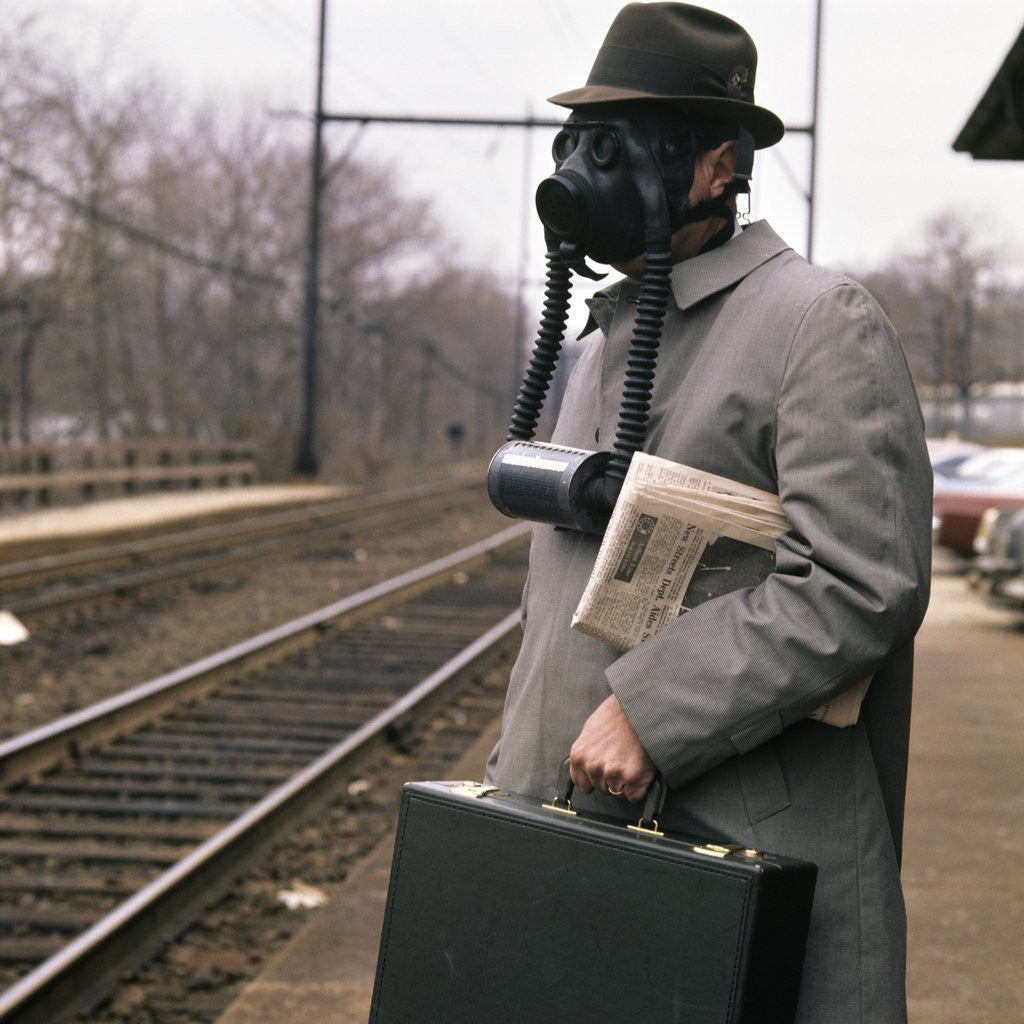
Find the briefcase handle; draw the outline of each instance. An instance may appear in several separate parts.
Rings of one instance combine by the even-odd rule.
[[[632,830],[655,835],[663,835],[659,828],[659,822],[667,795],[667,787],[660,774],[656,774],[645,796],[642,814],[636,825],[626,826]],[[543,805],[549,809],[575,813],[571,803],[574,786],[570,773],[570,759],[568,755],[562,762],[557,776],[555,793],[550,804]]]

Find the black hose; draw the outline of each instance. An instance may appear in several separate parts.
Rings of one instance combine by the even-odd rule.
[[[543,314],[537,340],[515,404],[506,440],[530,440],[534,435],[543,405],[560,351],[568,318],[571,289],[571,272],[559,253],[559,243],[552,237],[547,237],[548,250],[546,254],[547,268]]]
[[[627,362],[626,376],[617,430],[603,485],[601,499],[609,509],[614,507],[633,454],[642,448],[646,437],[661,331],[670,295],[670,279],[673,266],[671,251],[672,232],[665,188],[650,149],[638,147],[634,155],[635,177],[643,208],[645,224],[645,247],[644,270]],[[692,181],[694,156],[689,154],[690,166],[684,180]],[[689,201],[684,198],[684,213]]]
[[[646,438],[661,331],[670,296],[672,267],[670,220],[665,189],[647,143],[625,139],[644,215],[645,262],[627,363],[619,420],[606,472],[586,487],[587,501],[594,513],[607,513],[614,507],[634,452],[641,450]],[[547,268],[544,310],[538,337],[513,413],[507,441],[529,441],[533,438],[561,348],[568,317],[573,261],[552,231],[545,232]],[[692,155],[687,181],[692,181]]]
[[[606,473],[613,504],[623,481],[633,454],[641,449],[645,441],[662,326],[670,293],[670,280],[673,264],[669,251],[648,251],[645,257],[645,266],[627,364],[620,416],[611,457]]]

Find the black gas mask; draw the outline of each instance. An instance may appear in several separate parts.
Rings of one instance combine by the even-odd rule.
[[[556,171],[540,183],[536,195],[536,207],[545,228],[565,246],[563,254],[574,261],[583,255],[603,264],[623,263],[645,252],[643,206],[636,179],[651,177],[650,157],[628,124],[617,120],[581,120],[568,121],[555,138],[552,148]]]
[[[709,137],[677,110],[635,104],[592,107],[572,115],[555,138],[552,149],[556,170],[537,187],[536,206],[546,234],[548,271],[543,317],[538,338],[513,414],[507,444],[495,454],[488,472],[488,489],[493,503],[504,514],[597,534],[603,533],[632,456],[644,442],[662,323],[670,294],[671,235],[689,221],[723,215],[732,227],[733,210],[722,201],[702,203],[691,209],[689,198],[697,155],[711,147]],[[642,255],[645,262],[618,426],[611,453],[568,449],[532,440],[564,335],[571,287],[570,270],[595,279],[601,277],[585,263],[585,256],[602,263],[624,263]],[[754,140],[741,128],[737,179],[748,179]]]
[[[629,117],[612,107],[569,118],[551,145],[556,171],[539,184],[536,195],[537,212],[548,233],[558,239],[564,255],[573,261],[584,255],[604,264],[624,263],[646,252],[645,228],[654,216],[660,220],[667,197],[665,174],[667,169],[677,177],[672,193],[686,197],[692,184],[694,160],[692,137],[659,138],[650,114],[643,118]],[[675,158],[668,169],[660,159],[662,145],[668,147]],[[667,223],[670,233],[681,225],[681,209]]]
[[[663,197],[670,235],[686,223],[717,216],[732,222],[734,212],[722,200],[703,202],[691,208],[689,198],[697,155],[722,140],[698,124],[686,124],[679,110],[633,106],[612,105],[589,108],[586,115],[574,114],[554,139],[552,151],[556,169],[536,190],[536,207],[546,230],[558,240],[563,254],[579,272],[578,258],[583,254],[600,263],[614,264],[627,262],[647,251],[645,232]],[[736,178],[741,188],[749,178],[753,155],[753,139],[741,129]]]

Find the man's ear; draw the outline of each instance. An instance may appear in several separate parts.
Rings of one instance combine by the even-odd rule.
[[[712,198],[720,198],[726,186],[732,182],[738,155],[738,142],[734,140],[728,140],[707,154],[711,167],[711,176],[710,185]]]

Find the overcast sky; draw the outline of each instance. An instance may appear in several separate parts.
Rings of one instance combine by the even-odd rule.
[[[950,147],[1024,24],[1020,0],[824,0],[814,258],[818,263],[868,269],[918,241],[925,219],[947,209],[961,209],[1024,270],[1024,165],[975,161]],[[619,1],[595,0],[330,0],[325,106],[329,111],[386,114],[558,117],[545,96],[582,84]],[[129,72],[152,67],[189,97],[240,96],[264,110],[311,110],[314,97],[317,0],[21,0],[79,46],[85,61],[116,37],[118,44],[101,59]],[[524,213],[536,184],[550,169],[550,132],[535,131],[525,170],[524,133],[518,130],[376,126],[361,133],[355,152],[396,167],[404,191],[428,197],[465,259],[487,262],[505,275],[519,269]],[[759,49],[756,98],[792,126],[807,125],[811,118],[815,0],[708,0],[705,5],[735,18],[751,32]],[[755,167],[753,214],[767,218],[794,247],[805,253],[809,143],[806,135],[793,133],[775,148],[759,154]],[[539,223],[527,208],[529,274],[541,275],[543,246]],[[328,125],[325,139],[336,152],[352,141],[353,125]]]

